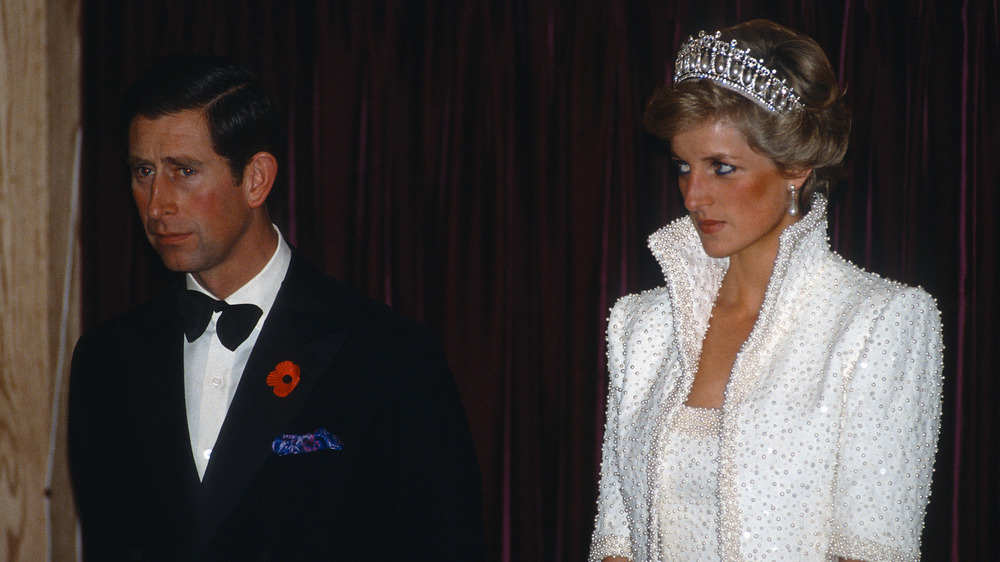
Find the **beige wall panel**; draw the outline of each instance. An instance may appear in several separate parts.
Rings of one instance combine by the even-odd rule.
[[[52,388],[58,383],[58,399],[51,402],[57,409],[56,422],[50,430],[55,432],[55,446],[50,464],[49,501],[49,550],[51,560],[72,560],[76,553],[76,518],[66,460],[66,401],[68,393],[69,367],[71,353],[80,331],[79,316],[79,253],[76,200],[78,133],[80,129],[80,0],[47,0],[47,69],[49,192],[49,246],[52,250],[50,262],[50,297],[49,301],[50,349],[54,358],[53,373],[57,376]]]
[[[63,409],[66,378],[59,375],[78,332],[79,300],[75,258],[77,250],[72,202],[75,143],[79,120],[79,70],[78,1],[0,0],[0,560],[72,560],[75,556],[75,520],[65,467],[65,428],[53,411]]]

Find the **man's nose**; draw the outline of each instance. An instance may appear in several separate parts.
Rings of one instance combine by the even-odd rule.
[[[150,183],[149,192],[149,198],[146,209],[147,218],[154,220],[159,220],[164,216],[176,212],[176,203],[172,189],[169,180],[165,178],[160,174],[155,174]]]

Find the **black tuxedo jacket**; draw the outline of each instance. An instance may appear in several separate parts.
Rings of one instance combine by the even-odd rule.
[[[69,404],[69,450],[71,471],[87,559],[240,560],[479,560],[483,549],[480,479],[475,453],[458,393],[439,347],[421,326],[313,269],[295,253],[288,272],[245,369],[202,482],[193,462],[186,417],[183,377],[183,333],[178,312],[180,290],[170,292],[83,335],[74,351]],[[342,440],[343,449],[282,456],[273,453],[271,443],[282,434],[307,434],[322,427]],[[301,381],[287,397],[277,397],[265,378],[284,360],[300,365]]]

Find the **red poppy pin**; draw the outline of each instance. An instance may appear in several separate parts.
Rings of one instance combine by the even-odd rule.
[[[300,367],[291,361],[283,361],[277,365],[275,369],[268,375],[266,381],[269,386],[273,387],[273,393],[279,397],[286,397],[297,385],[300,379]]]

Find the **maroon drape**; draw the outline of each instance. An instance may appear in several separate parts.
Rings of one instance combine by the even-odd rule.
[[[271,197],[272,215],[291,241],[323,269],[424,322],[441,337],[464,399],[481,461],[491,558],[507,560],[583,560],[592,525],[603,418],[605,317],[617,296],[658,284],[660,272],[644,247],[645,236],[683,211],[659,143],[640,129],[643,103],[670,72],[676,45],[689,34],[763,16],[806,32],[823,44],[843,81],[855,118],[844,189],[833,199],[830,234],[835,247],[854,262],[892,278],[923,286],[938,298],[946,329],[946,407],[932,500],[925,535],[925,559],[977,559],[997,551],[998,333],[995,312],[1000,123],[995,97],[1000,88],[997,1],[689,1],[579,3],[571,0],[443,1],[148,1],[127,3],[83,1],[83,308],[86,327],[147,298],[170,279],[138,231],[124,169],[117,99],[128,80],[156,56],[179,48],[209,51],[239,59],[261,74],[289,116],[290,144],[278,190]]]

